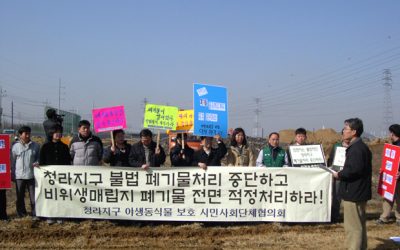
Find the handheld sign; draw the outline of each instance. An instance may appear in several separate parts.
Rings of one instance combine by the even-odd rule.
[[[326,163],[325,158],[322,147],[322,145],[292,145],[290,146],[289,147],[289,153],[292,161],[292,165],[295,167],[326,167]]]
[[[178,107],[158,105],[154,104],[146,104],[144,118],[144,127],[147,128],[166,129],[175,130],[177,125]]]
[[[10,155],[10,136],[5,134],[1,134],[0,137],[0,189],[10,189],[11,187],[11,176]]]
[[[225,87],[214,86],[202,84],[194,84],[194,89],[193,93],[194,97],[194,135],[203,136],[212,136],[219,135],[224,138],[228,137],[227,136],[228,124],[228,114],[227,91]]]
[[[177,123],[176,132],[192,132],[194,128],[194,110],[192,109],[190,110],[180,110],[178,113]]]
[[[336,147],[334,156],[333,163],[332,162],[333,167],[339,171],[342,170],[346,159],[346,150],[347,148],[339,146],[340,147]]]
[[[382,162],[378,187],[378,194],[388,200],[393,201],[396,188],[396,176],[399,170],[400,156],[400,147],[393,145],[389,144],[385,144],[384,147],[382,157]]]
[[[92,110],[93,120],[94,124],[94,128],[96,133],[101,132],[111,131],[119,129],[125,129],[126,127],[126,119],[124,110],[124,106],[114,106],[116,107],[111,107],[95,109]]]

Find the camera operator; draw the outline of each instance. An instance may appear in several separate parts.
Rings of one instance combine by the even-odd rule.
[[[46,116],[49,118],[43,122],[43,125],[47,140],[47,142],[52,141],[52,132],[51,134],[52,129],[54,129],[56,125],[62,126],[63,119],[62,116],[57,114],[55,109],[48,109],[46,112]]]

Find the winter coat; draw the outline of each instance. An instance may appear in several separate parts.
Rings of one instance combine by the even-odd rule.
[[[90,134],[88,138],[83,138],[79,135],[74,136],[70,143],[70,154],[74,165],[86,165],[95,166],[99,165],[103,155],[103,145],[99,137]]]
[[[141,141],[137,143],[133,145],[132,144],[131,151],[129,157],[129,165],[133,167],[142,167],[142,165],[146,164],[146,159],[144,146]],[[156,142],[152,141],[150,145],[149,146],[150,153],[149,157],[150,163],[150,167],[159,167],[165,162],[166,156],[163,148],[160,145],[160,154],[156,155],[155,152],[156,146]]]
[[[131,149],[131,145],[129,144],[126,141],[124,142],[125,146],[124,150],[119,149],[116,145],[115,148],[115,152],[114,154],[111,150],[111,146],[107,147],[104,151],[103,157],[103,161],[110,164],[110,166],[118,166],[129,167],[129,157]]]
[[[178,144],[176,144],[171,150],[170,155],[171,165],[174,166],[191,166],[193,158],[194,152],[194,150],[187,145],[185,145],[185,149],[183,151],[185,158],[184,160],[181,153],[182,149],[182,146]]]
[[[252,150],[248,145],[244,145],[243,147],[234,146],[230,146],[230,147],[226,156],[226,161],[228,166],[255,166],[255,157]]]
[[[40,151],[40,160],[39,164],[42,166],[47,165],[71,165],[71,158],[68,146],[67,145],[60,141],[58,142],[48,142],[43,145]]]
[[[372,154],[368,147],[361,139],[362,138],[358,138],[352,142],[346,150],[346,158],[343,169],[338,173],[340,181],[339,193],[343,200],[347,201],[356,202],[361,202],[370,200],[372,195],[371,192],[372,159]]]
[[[193,158],[192,166],[198,166],[198,163],[204,163],[208,166],[221,166],[221,160],[225,155],[227,152],[227,150],[225,145],[221,140],[218,144],[218,148],[211,148],[211,151],[209,155],[205,152],[203,148],[195,152]]]
[[[12,147],[11,157],[12,177],[14,179],[23,179],[25,180],[34,178],[34,174],[33,163],[39,163],[40,151],[40,145],[32,141],[28,142],[27,144],[23,144],[21,141],[17,141]]]

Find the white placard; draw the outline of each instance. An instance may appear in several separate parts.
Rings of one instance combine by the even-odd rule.
[[[337,166],[340,167],[340,171],[343,167],[346,159],[346,149],[348,148],[342,147],[336,147],[333,163],[332,162],[333,166]]]
[[[326,164],[325,157],[323,152],[322,145],[293,145],[289,146],[289,151],[292,163],[293,166],[298,167],[317,167],[326,166]]]

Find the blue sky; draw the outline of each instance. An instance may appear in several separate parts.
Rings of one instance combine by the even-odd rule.
[[[63,86],[61,108],[67,110],[76,110],[88,119],[92,108],[125,105],[130,130],[139,130],[141,126],[144,97],[152,103],[172,105],[187,109],[192,108],[192,89],[195,82],[226,86],[229,93],[229,127],[242,126],[251,136],[255,121],[256,98],[260,98],[259,122],[265,133],[278,130],[303,126],[310,130],[329,127],[339,130],[347,117],[359,117],[364,120],[366,130],[378,135],[383,129],[384,98],[383,69],[391,69],[393,82],[392,101],[394,122],[399,122],[398,101],[400,77],[400,1],[182,1],[38,1],[0,0],[0,86],[8,93],[2,102],[5,116],[10,115],[10,102],[14,101],[16,117],[22,121],[42,121],[44,101],[58,107],[58,86],[60,77]]]

